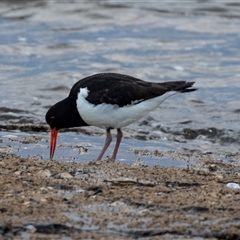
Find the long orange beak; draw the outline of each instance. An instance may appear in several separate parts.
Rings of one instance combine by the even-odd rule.
[[[54,129],[51,129],[51,136],[50,151],[50,159],[51,161],[54,155],[55,150],[57,141],[57,137],[58,131],[56,128],[52,128]]]

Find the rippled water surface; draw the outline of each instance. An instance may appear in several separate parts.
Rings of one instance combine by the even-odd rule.
[[[6,136],[6,130],[8,126],[14,126],[27,123],[45,125],[45,114],[48,108],[56,102],[67,96],[72,85],[78,80],[86,76],[100,72],[115,72],[127,74],[149,81],[161,81],[182,80],[195,81],[198,91],[187,94],[176,95],[165,102],[155,111],[145,118],[127,127],[124,132],[134,148],[144,148],[144,145],[157,147],[156,142],[159,142],[159,151],[164,144],[172,146],[177,150],[186,149],[196,149],[202,151],[225,152],[235,152],[239,150],[240,128],[240,32],[240,3],[229,1],[180,1],[176,2],[166,1],[159,3],[151,1],[147,3],[136,1],[95,1],[90,3],[82,1],[61,2],[49,1],[0,1],[0,114],[1,136]],[[87,142],[96,141],[90,136],[80,135],[75,139],[75,132],[63,133],[65,140],[76,145],[83,140]],[[12,143],[5,138],[0,142],[2,146]],[[44,158],[48,158],[48,149],[40,153]],[[9,133],[19,137],[19,133]],[[46,138],[49,137],[44,133],[40,133]],[[21,136],[30,133],[22,132]],[[99,130],[100,135],[105,133]]]

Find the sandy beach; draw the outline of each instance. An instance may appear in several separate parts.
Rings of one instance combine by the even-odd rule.
[[[82,164],[72,162],[42,161],[32,158],[24,159],[12,154],[1,153],[0,158],[0,197],[1,201],[0,208],[1,215],[0,222],[0,236],[5,239],[108,239],[113,237],[117,239],[205,239],[240,239],[240,222],[239,218],[240,208],[239,202],[240,198],[240,190],[227,187],[227,183],[240,182],[239,167],[217,161],[204,161],[205,166],[202,170],[189,168],[181,169],[172,167],[166,168],[160,166],[148,167],[137,164],[130,165],[103,161]]]

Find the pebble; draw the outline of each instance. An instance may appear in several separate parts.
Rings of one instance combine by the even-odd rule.
[[[40,202],[45,203],[47,202],[47,199],[43,198],[42,199],[41,197]]]
[[[139,210],[138,213],[139,215],[143,216],[148,214],[149,212],[149,210],[147,209],[141,209],[143,210]]]
[[[228,182],[226,186],[229,188],[236,189],[240,189],[240,184],[234,183],[235,182],[230,182],[229,184]]]
[[[124,202],[120,201],[116,201],[112,203],[111,202],[111,206],[117,206],[124,205]]]
[[[216,171],[217,170],[217,166],[214,164],[210,164],[208,167],[210,171]]]
[[[84,172],[80,170],[81,171],[77,171],[75,174],[75,177],[84,178],[88,178],[91,176],[87,173],[84,173]]]
[[[26,201],[22,203],[24,204],[23,205],[27,207],[29,207],[31,205],[30,201]]]
[[[40,187],[40,190],[42,191],[46,191],[49,190],[45,187]]]
[[[62,172],[64,173],[60,173],[59,176],[62,178],[72,178],[73,176],[67,172]]]
[[[215,174],[216,178],[219,180],[223,180],[223,178],[224,178],[222,174],[217,174],[219,173]]]
[[[18,170],[20,171],[15,171],[14,174],[18,176],[22,174],[22,171]]]
[[[38,172],[37,173],[38,176],[45,177],[50,177],[51,175],[51,174],[50,170],[46,169],[45,170],[41,170]]]
[[[37,228],[36,230],[35,226],[31,225],[28,225],[24,228],[27,228],[25,229],[32,233],[36,232]]]

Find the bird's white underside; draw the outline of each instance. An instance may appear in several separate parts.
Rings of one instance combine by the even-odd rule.
[[[140,119],[145,116],[151,111],[155,109],[165,100],[171,96],[177,93],[172,91],[158,97],[153,98],[139,103],[120,107],[117,105],[107,104],[105,103],[97,105],[88,102],[86,99],[90,91],[86,88],[81,88],[78,94],[77,103],[77,108],[79,113],[82,118],[88,125],[92,125],[97,126],[103,128],[119,128],[124,127]]]

